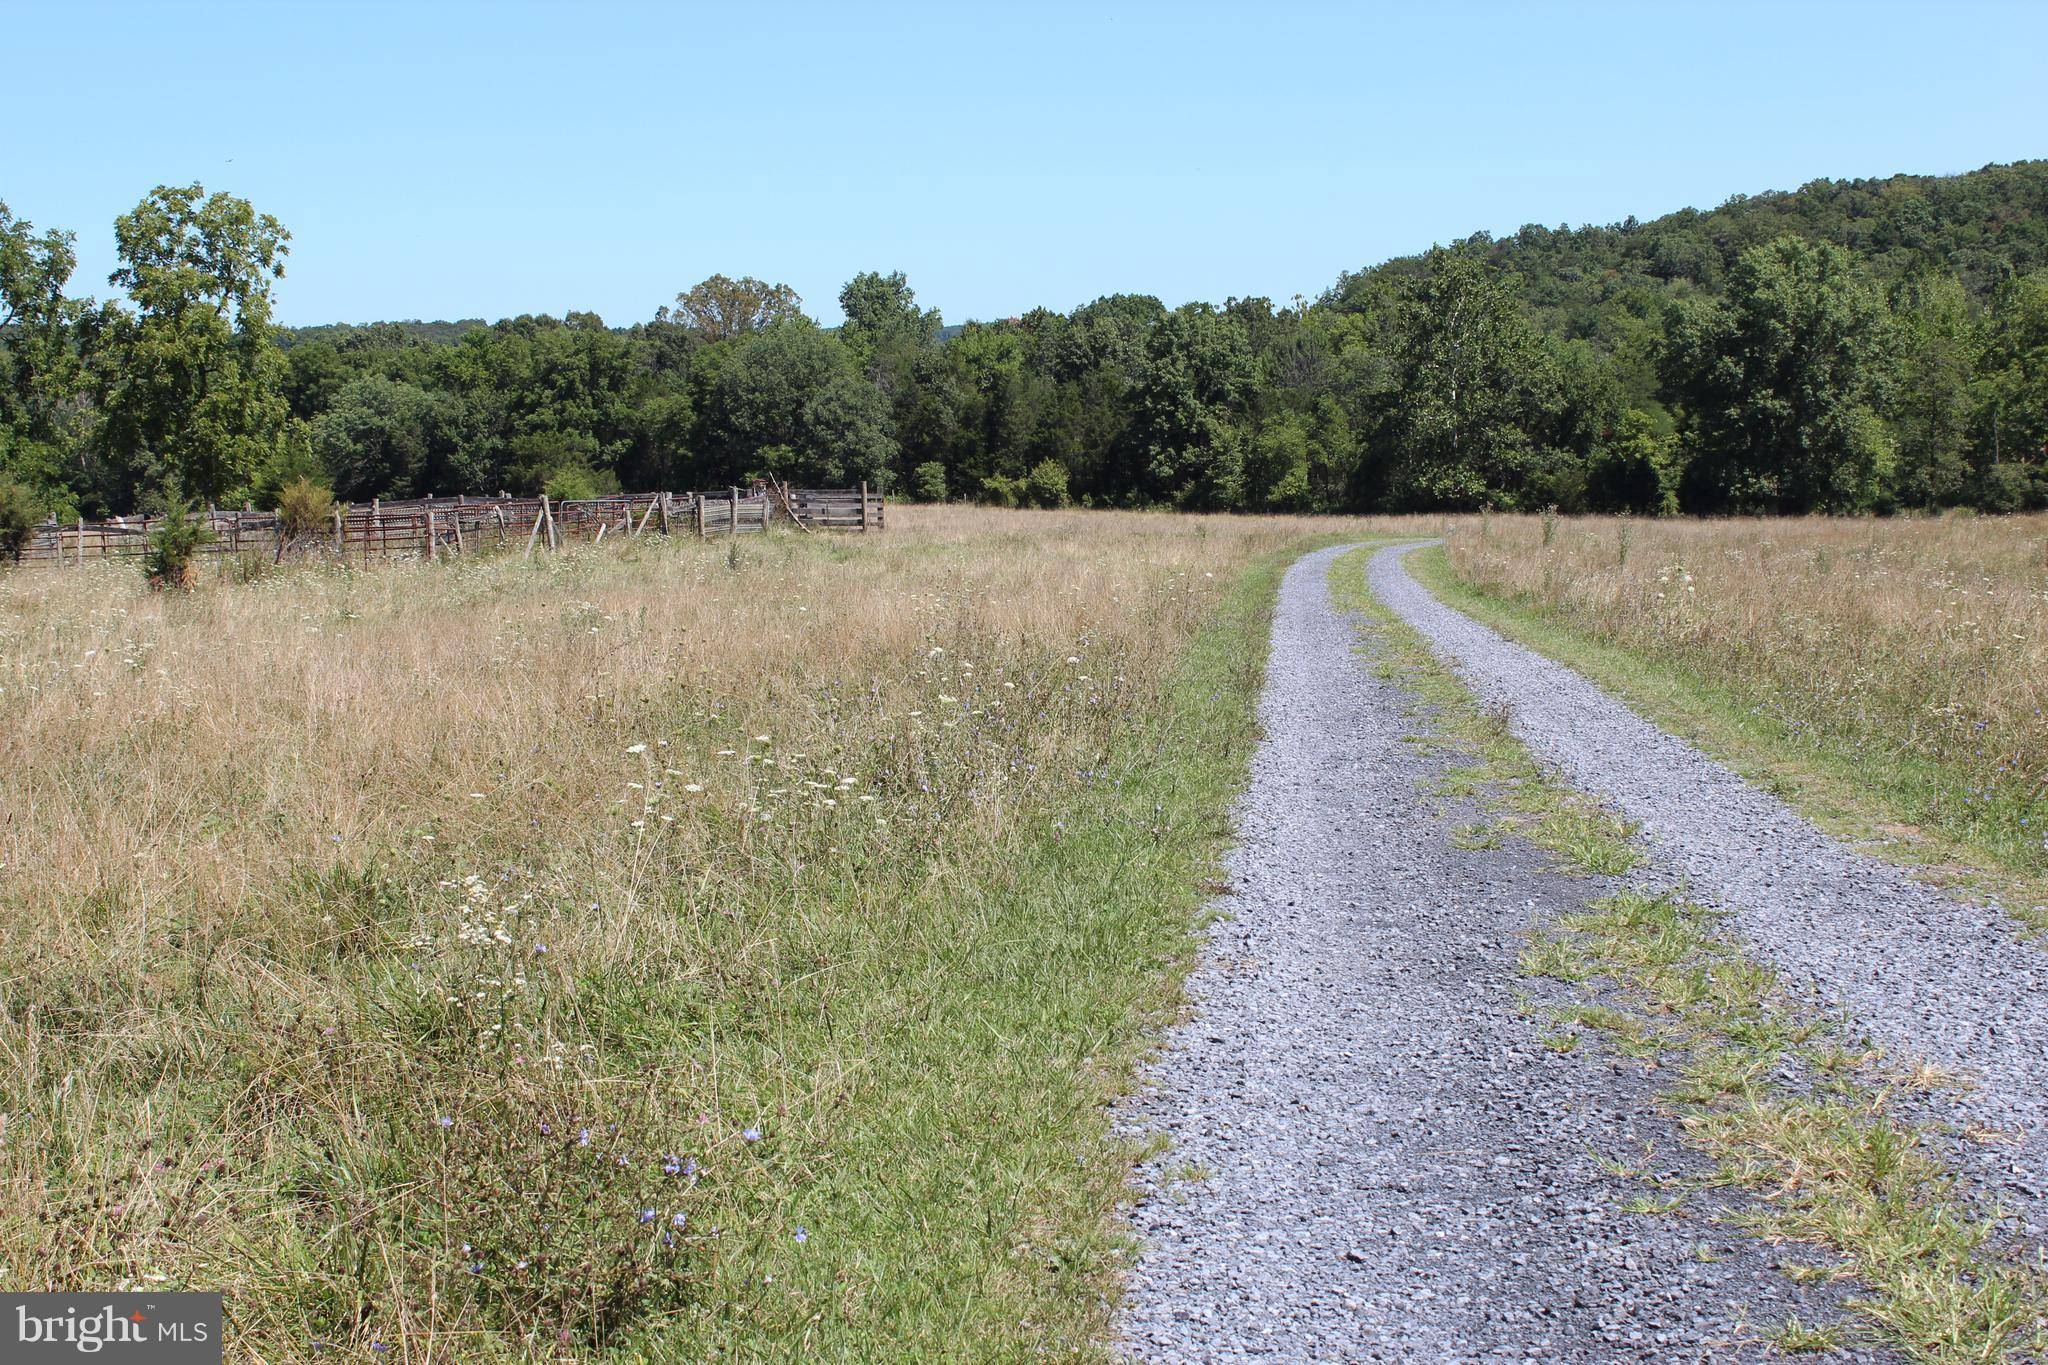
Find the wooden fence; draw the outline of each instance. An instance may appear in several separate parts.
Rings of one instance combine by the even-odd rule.
[[[788,515],[802,523],[825,529],[869,530],[883,528],[886,508],[884,499],[879,494],[872,494],[864,482],[855,489],[785,489]]]
[[[325,553],[347,559],[430,557],[490,547],[557,550],[569,538],[602,542],[606,537],[694,533],[701,537],[764,533],[779,519],[804,530],[881,530],[886,501],[866,489],[796,490],[764,481],[747,490],[692,493],[632,493],[582,500],[495,496],[409,499],[336,506],[327,524],[286,544],[276,512],[207,510],[201,518],[213,536],[200,553],[219,555],[262,554],[278,560],[288,553]],[[94,559],[139,557],[146,552],[148,537],[163,518],[133,517],[101,522],[45,523],[35,528],[23,555],[24,561],[73,566]]]

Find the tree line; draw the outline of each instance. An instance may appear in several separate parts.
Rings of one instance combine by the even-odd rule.
[[[899,273],[863,272],[839,292],[843,326],[820,328],[787,285],[713,275],[643,322],[616,329],[589,312],[472,322],[280,329],[271,319],[290,234],[246,201],[196,185],[158,188],[115,224],[117,301],[73,297],[74,236],[0,216],[0,499],[37,517],[128,514],[179,498],[266,505],[302,479],[349,500],[499,489],[573,496],[626,487],[718,487],[766,473],[804,485],[875,484],[916,498],[1263,511],[1556,508],[1647,513],[1875,512],[1955,506],[2007,511],[2048,505],[2048,161],[1948,177],[1826,182],[1643,223],[1482,235],[1341,277],[1319,297],[1168,306],[1141,294],[948,329]]]

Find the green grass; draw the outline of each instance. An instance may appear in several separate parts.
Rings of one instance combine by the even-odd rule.
[[[1100,1356],[1128,1246],[1115,1217],[1132,1163],[1146,1151],[1112,1136],[1107,1103],[1128,1088],[1135,1062],[1175,1007],[1228,817],[1255,734],[1253,717],[1275,584],[1291,553],[1245,576],[1181,663],[1163,708],[1123,743],[1086,797],[932,872],[925,889],[902,905],[868,908],[888,926],[881,935],[858,913],[827,1021],[812,983],[792,982],[767,1018],[739,1026],[747,1048],[775,1051],[776,1070],[800,1069],[806,1049],[830,1057],[845,1034],[869,1039],[864,1066],[795,1101],[787,1124],[821,1135],[773,1185],[795,1190],[773,1221],[778,1233],[728,1250],[693,1312],[655,1337],[654,1358],[997,1359]]]
[[[1587,1034],[1674,1080],[1662,1092],[1685,1143],[1714,1162],[1712,1174],[1683,1184],[1736,1190],[1751,1196],[1732,1221],[1760,1239],[1816,1245],[1836,1254],[1862,1291],[1849,1302],[1859,1326],[1919,1361],[2012,1361],[2048,1348],[2048,1266],[2001,1240],[1992,1220],[1962,1197],[1920,1133],[1892,1113],[1893,1089],[1926,1081],[1921,1069],[1896,1067],[1789,1008],[1771,971],[1718,931],[1717,915],[1677,898],[1623,890],[1533,932],[1522,968],[1572,984],[1581,998],[1553,1012],[1545,1046],[1578,1053]],[[1338,598],[1373,622],[1381,670],[1410,689],[1443,737],[1467,760],[1454,771],[1456,792],[1495,808],[1529,840],[1586,873],[1624,870],[1634,862],[1627,827],[1538,768],[1497,714],[1484,711],[1416,634],[1369,594],[1361,554],[1345,557],[1335,569]],[[1787,1353],[1830,1350],[1849,1339],[1844,1323],[1813,1327],[1794,1319],[1778,1328],[1772,1341]],[[1627,1206],[1631,1213],[1670,1213],[1684,1204],[1663,1183]],[[1779,1078],[1789,1072],[1805,1079],[1790,1087]]]
[[[1407,557],[1412,574],[1440,599],[1523,645],[1579,672],[1648,718],[1787,802],[1822,828],[1939,886],[1996,900],[2009,913],[2034,930],[2048,930],[2048,879],[2039,874],[2040,842],[2016,843],[2013,831],[2020,828],[2018,798],[1985,790],[1979,800],[2012,804],[2012,811],[1992,811],[1955,801],[1956,775],[1936,762],[1850,731],[1832,733],[1810,726],[1797,733],[1754,698],[1671,660],[1645,656],[1572,628],[1528,603],[1481,592],[1457,576],[1442,546],[1432,546]]]

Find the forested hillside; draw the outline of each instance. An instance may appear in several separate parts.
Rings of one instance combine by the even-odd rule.
[[[646,321],[615,329],[594,315],[278,330],[269,315],[289,244],[284,227],[243,201],[198,187],[159,188],[116,224],[118,303],[74,297],[72,238],[0,213],[0,501],[36,516],[123,513],[174,496],[260,502],[303,477],[350,499],[455,491],[720,486],[764,472],[815,485],[864,479],[916,497],[1264,510],[1399,510],[1489,507],[1659,511],[1877,511],[1962,505],[1998,510],[2048,505],[2048,161],[2031,161],[1958,176],[1816,183],[1644,222],[1480,236],[1342,276],[1321,297],[1164,306],[1150,296],[1116,295],[1064,312],[946,328],[900,274],[862,273],[840,292],[844,327],[821,330],[787,286],[713,276]]]

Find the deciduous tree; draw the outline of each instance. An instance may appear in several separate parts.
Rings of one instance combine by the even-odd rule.
[[[139,491],[160,490],[174,482],[194,496],[216,502],[244,488],[258,469],[278,452],[285,428],[284,361],[271,335],[271,288],[283,274],[289,235],[270,215],[258,214],[247,201],[195,185],[158,188],[115,223],[119,265],[109,280],[124,289],[135,308],[109,306],[98,315],[95,369],[100,422],[96,440],[117,480],[108,501],[123,504]]]
[[[1541,430],[1556,403],[1555,361],[1519,309],[1508,280],[1461,251],[1436,250],[1426,258],[1422,272],[1399,285],[1390,320],[1394,386],[1377,436],[1389,468],[1389,493],[1397,505],[1410,508],[1474,508],[1491,504],[1515,506],[1523,502],[1542,449]]]
[[[712,462],[709,471],[717,481],[737,481],[765,471],[803,482],[883,481],[896,455],[887,405],[877,390],[857,376],[848,350],[807,320],[779,322],[738,343],[712,379],[700,425],[700,443]]]
[[[74,430],[83,418],[81,365],[73,330],[85,306],[64,293],[75,265],[74,234],[52,230],[37,234],[29,221],[15,219],[4,202],[0,202],[0,477],[12,473],[38,502],[70,510],[66,457],[73,448]]]
[[[1783,236],[1742,253],[1729,277],[1727,299],[1678,306],[1660,364],[1666,398],[1678,406],[1686,466],[1681,495],[1688,510],[1797,513],[1854,511],[1871,505],[1891,468],[1894,445],[1878,414],[1891,388],[1893,334],[1886,308],[1841,247]]]
[[[838,300],[846,319],[840,335],[864,362],[893,349],[922,347],[933,343],[943,323],[938,309],[920,309],[904,274],[899,271],[884,275],[874,271],[858,274],[842,288]]]
[[[675,309],[658,311],[656,323],[674,320],[695,333],[704,343],[717,343],[765,328],[774,323],[802,318],[802,300],[788,284],[770,284],[749,276],[736,280],[718,273],[677,296]]]

